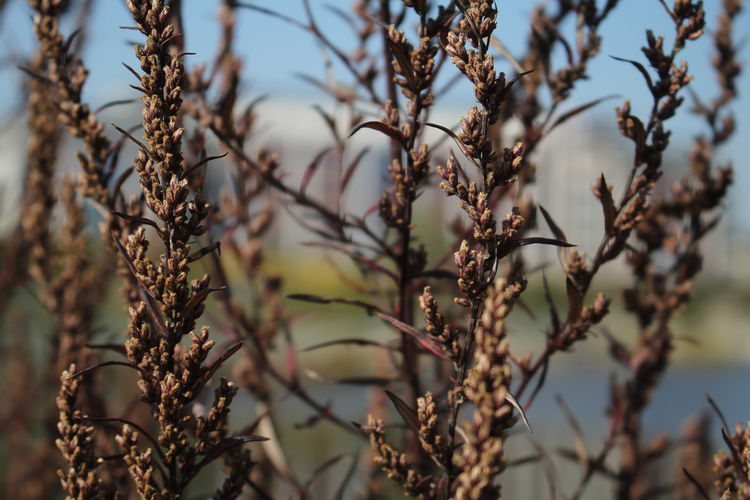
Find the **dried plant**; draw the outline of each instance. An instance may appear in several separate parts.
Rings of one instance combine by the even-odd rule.
[[[27,487],[21,484],[34,475],[49,477],[56,468],[66,498],[166,498],[207,497],[276,497],[390,498],[391,494],[438,499],[506,498],[505,479],[528,462],[545,469],[552,499],[561,497],[544,441],[530,458],[514,456],[510,440],[527,428],[556,360],[587,341],[600,325],[619,374],[610,383],[606,434],[598,452],[590,453],[573,411],[558,398],[576,448],[559,453],[581,467],[566,498],[582,499],[597,476],[612,481],[615,498],[750,498],[748,429],[722,430],[728,450],[711,457],[708,421],[686,428],[682,441],[660,434],[647,441],[642,418],[672,360],[677,328],[674,318],[689,305],[704,258],[704,240],[718,226],[733,175],[730,163],[719,167],[719,150],[736,131],[732,111],[741,67],[734,31],[742,1],[725,0],[712,34],[719,93],[713,100],[694,90],[683,50],[709,31],[702,1],[661,1],[655,10],[673,23],[666,37],[647,31],[642,60],[613,58],[643,76],[650,99],[643,115],[639,102],[623,99],[613,122],[633,153],[623,182],[611,186],[605,177],[569,179],[573,184],[592,183],[604,230],[590,256],[575,246],[533,186],[550,174],[540,152],[568,121],[612,97],[573,104],[579,84],[589,78],[611,18],[628,4],[619,1],[561,0],[532,9],[528,39],[518,56],[507,48],[497,1],[356,0],[350,12],[335,4],[328,9],[352,28],[353,44],[347,47],[320,22],[321,7],[304,0],[301,20],[282,9],[234,0],[218,1],[219,35],[216,56],[207,64],[189,65],[184,16],[189,4],[176,0],[127,0],[134,26],[123,27],[144,38],[134,46],[139,69],[123,64],[138,81],[142,118],[138,127],[116,126],[117,140],[110,138],[100,111],[132,101],[117,100],[96,109],[81,96],[89,73],[80,54],[86,31],[63,35],[64,17],[76,7],[84,29],[91,2],[29,0],[39,49],[22,68],[29,78],[27,170],[15,243],[3,247],[3,256],[23,263],[0,274],[0,302],[11,304],[17,291],[30,287],[54,325],[44,367],[34,376],[35,348],[16,335],[7,374],[59,387],[58,396],[34,388],[35,401],[24,401],[24,384],[14,384],[0,422],[11,446],[30,449],[36,465],[13,464],[4,476],[13,498],[44,498],[53,488],[51,480]],[[294,160],[259,142],[264,131],[257,100],[245,98],[244,60],[237,43],[242,11],[277,19],[315,39],[327,69],[325,81],[302,75],[332,103],[315,108],[331,139],[310,152],[298,185],[288,173]],[[367,369],[338,379],[307,367],[294,343],[307,311],[321,312],[332,303],[377,319],[376,338],[338,335],[343,329],[334,319],[325,328],[337,336],[306,350],[356,346],[377,352]],[[280,225],[287,224],[328,260],[337,293],[328,296],[310,282],[293,291],[285,281],[292,249],[273,246]],[[665,188],[667,156],[675,147],[671,131],[686,111],[686,97],[706,128],[693,139],[682,179]],[[357,452],[322,460],[305,479],[292,441],[329,440],[323,421],[359,445]],[[111,274],[117,275],[127,319],[124,342],[99,342],[96,325]],[[534,313],[533,288],[545,299],[547,324],[541,349],[524,354],[509,334],[514,314]],[[353,414],[345,401],[325,399],[313,382],[372,387],[365,412]],[[354,188],[363,165],[376,163],[370,150],[349,139],[367,134],[383,140],[382,183]],[[553,246],[560,258],[562,277],[535,274],[524,247]],[[454,126],[435,119],[448,91],[455,87],[472,103]],[[63,162],[64,129],[81,145],[76,183],[56,170]],[[680,449],[677,480],[667,486],[655,479],[672,450]],[[631,343],[609,313],[621,303],[637,325]],[[616,275],[616,265],[626,266],[631,282],[620,286],[621,301],[598,278]],[[327,489],[318,478],[348,461],[350,467]],[[278,408],[289,398],[309,412],[301,419]],[[97,237],[86,226],[89,205],[102,215]],[[430,223],[451,230],[436,243],[429,235]],[[113,387],[135,401],[113,404],[108,394]],[[568,311],[561,315],[554,298],[563,289]],[[124,167],[120,158],[131,147],[137,152]],[[126,368],[124,378],[109,375],[117,366]],[[224,376],[231,359],[234,383]],[[558,158],[578,153],[560,148]],[[374,201],[364,211],[358,198]]]

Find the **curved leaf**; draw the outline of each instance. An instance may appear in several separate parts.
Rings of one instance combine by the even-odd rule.
[[[420,426],[417,412],[409,406],[409,405],[396,395],[390,391],[384,391],[393,404],[397,411],[401,416],[407,426],[416,433],[419,433]]]
[[[451,359],[440,344],[434,339],[425,333],[391,316],[381,312],[376,312],[375,314],[395,327],[404,333],[414,338],[420,346],[435,355],[443,359],[449,360]]]
[[[603,172],[599,179],[599,183],[598,192],[604,215],[605,229],[607,234],[611,234],[617,214],[617,212],[611,192],[607,184]]]
[[[544,207],[540,204],[538,207],[551,231],[556,238],[564,242],[567,242],[567,238],[562,230],[556,223],[551,216]]]
[[[100,368],[108,366],[123,366],[128,367],[140,372],[140,369],[135,365],[129,362],[119,361],[114,360],[110,361],[101,362],[76,372],[72,374],[66,378],[71,379],[77,378],[94,370]]]
[[[291,294],[286,297],[293,300],[297,300],[315,303],[324,304],[338,303],[360,307],[370,312],[380,313],[380,309],[375,305],[366,302],[353,299],[329,297],[324,297],[308,294]]]
[[[355,127],[349,135],[350,138],[360,130],[365,128],[379,131],[398,143],[405,149],[406,145],[401,132],[379,121],[368,121],[370,122],[365,122]]]
[[[618,57],[616,56],[609,56],[617,61],[626,62],[631,64],[641,73],[645,80],[650,91],[654,95],[655,91],[652,79],[645,67],[640,63],[636,61]]]
[[[354,345],[364,347],[370,346],[388,349],[390,348],[377,342],[365,339],[355,338],[344,338],[321,343],[302,349],[302,352],[307,352],[331,346],[344,345]]]

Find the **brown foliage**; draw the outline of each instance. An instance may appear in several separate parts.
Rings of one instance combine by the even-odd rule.
[[[331,6],[356,32],[356,47],[345,47],[316,21],[318,7],[305,0],[302,21],[270,8],[234,0],[220,2],[218,54],[208,67],[186,61],[182,1],[128,0],[138,70],[126,65],[138,81],[143,121],[135,128],[118,127],[120,141],[110,139],[100,115],[81,97],[88,73],[73,34],[66,38],[61,27],[76,1],[30,0],[38,49],[24,68],[29,78],[27,171],[17,235],[3,252],[23,265],[2,270],[0,300],[5,305],[15,289],[30,288],[54,323],[42,375],[32,375],[32,354],[23,340],[14,339],[8,376],[54,381],[58,396],[41,388],[25,399],[23,386],[11,386],[0,422],[12,445],[34,453],[34,464],[7,467],[6,490],[16,498],[47,498],[55,487],[48,480],[28,489],[20,483],[56,469],[67,498],[179,498],[194,496],[202,473],[220,463],[225,472],[212,498],[313,496],[315,480],[347,457],[333,457],[303,481],[285,441],[279,441],[280,417],[275,407],[289,395],[313,414],[298,426],[312,432],[325,420],[364,444],[337,485],[340,499],[357,473],[363,498],[381,498],[395,482],[403,494],[423,498],[489,499],[502,497],[501,481],[524,459],[508,454],[507,439],[532,412],[553,360],[581,344],[608,315],[612,302],[594,282],[615,260],[625,263],[633,280],[621,289],[625,305],[637,325],[634,343],[606,337],[621,375],[610,386],[607,433],[599,452],[589,454],[573,413],[562,403],[576,443],[575,451],[561,453],[581,465],[580,482],[566,498],[581,498],[595,475],[611,479],[618,500],[652,498],[651,472],[676,443],[661,435],[648,442],[642,432],[642,416],[669,365],[676,338],[672,319],[688,305],[702,263],[701,244],[717,223],[733,176],[731,165],[717,166],[717,151],[736,131],[731,110],[740,70],[733,29],[742,1],[724,0],[713,37],[717,97],[693,96],[693,109],[707,129],[693,140],[684,177],[669,190],[661,186],[673,125],[680,117],[693,75],[681,57],[683,49],[705,34],[707,20],[701,1],[660,2],[673,26],[667,38],[648,30],[641,60],[619,59],[641,75],[650,96],[647,114],[627,98],[616,110],[615,126],[633,148],[626,181],[615,187],[604,178],[569,180],[592,185],[604,231],[591,257],[577,249],[551,215],[533,199],[531,186],[546,173],[538,168],[540,144],[572,118],[603,102],[603,97],[571,108],[571,97],[600,51],[604,26],[623,1],[560,1],[533,9],[529,38],[521,57],[513,57],[500,39],[497,3],[489,0],[423,1],[358,0],[350,12]],[[346,111],[349,120],[316,108],[333,139],[311,153],[299,187],[285,174],[285,159],[265,146],[250,152],[257,128],[255,102],[242,106],[242,66],[235,41],[239,12],[246,10],[277,18],[311,35],[347,74],[349,84],[304,77]],[[313,245],[348,258],[363,279],[336,270],[349,295],[328,298],[317,290],[288,296],[321,310],[330,304],[353,307],[382,320],[378,340],[351,337],[315,346],[355,345],[385,353],[376,373],[329,379],[304,368],[291,334],[299,321],[284,301],[284,286],[267,248],[283,207],[291,214],[297,233],[316,236]],[[714,498],[750,498],[750,431],[741,425],[723,434],[730,453],[719,452],[710,463],[705,424],[686,431],[674,493],[680,498]],[[561,317],[544,278],[549,317],[543,348],[535,354],[518,353],[508,335],[508,316],[526,306],[523,296],[533,272],[523,258],[523,246],[555,246],[560,256],[568,312]],[[321,381],[375,387],[365,426],[314,393],[302,374]],[[351,193],[352,178],[367,159],[367,148],[346,155],[349,136],[379,134],[385,145],[384,184],[374,193]],[[124,341],[96,343],[95,319],[111,275],[117,275],[128,314]],[[454,241],[441,248],[422,240],[419,199],[428,192],[442,193],[445,206],[455,208]],[[454,127],[429,120],[448,86],[464,79],[474,104]],[[79,176],[56,189],[64,131],[76,139]],[[112,371],[123,370],[131,405],[111,404]],[[213,164],[221,162],[232,170],[230,188],[212,197]],[[251,397],[256,413],[230,425],[229,414],[241,398]],[[104,218],[97,238],[87,232],[85,204],[96,207]],[[364,215],[348,210],[347,194],[378,200]],[[332,162],[337,170],[322,195],[312,184]],[[555,238],[537,236],[537,208]],[[120,159],[127,146],[138,150],[131,162]],[[236,383],[220,376],[231,363]],[[504,57],[515,74],[499,71]],[[575,20],[572,38],[563,26]],[[431,223],[450,225],[438,215]]]

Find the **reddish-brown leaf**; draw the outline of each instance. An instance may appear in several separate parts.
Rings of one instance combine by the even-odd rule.
[[[380,312],[376,312],[375,314],[401,331],[415,339],[420,346],[435,355],[443,359],[449,360],[450,358],[439,343],[425,333],[387,314]]]
[[[607,184],[603,172],[599,179],[599,197],[602,207],[604,215],[605,229],[607,234],[611,234],[617,213],[612,194]]]
[[[396,395],[390,391],[385,390],[386,394],[393,404],[397,411],[404,421],[408,428],[418,434],[420,427],[418,416],[416,411],[412,409],[409,405]]]
[[[365,128],[375,130],[380,132],[397,142],[403,147],[405,147],[405,143],[401,132],[379,121],[368,121],[356,126],[348,136],[351,137],[360,130]]]
[[[301,181],[300,188],[300,194],[304,196],[306,192],[308,186],[313,177],[317,171],[323,159],[328,153],[335,148],[332,146],[324,149],[318,153],[306,168]]]

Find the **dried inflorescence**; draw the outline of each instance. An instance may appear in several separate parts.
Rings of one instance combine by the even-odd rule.
[[[668,12],[674,23],[676,37],[671,50],[666,49],[664,39],[647,31],[647,45],[642,50],[656,76],[653,79],[640,63],[630,61],[644,76],[653,99],[652,112],[644,122],[633,114],[629,102],[616,110],[620,133],[635,144],[634,164],[619,202],[615,204],[609,187],[602,175],[593,189],[602,205],[605,222],[605,236],[590,266],[578,266],[577,286],[585,290],[602,264],[617,257],[627,248],[627,260],[635,278],[634,286],[624,289],[625,307],[637,318],[639,327],[637,344],[629,348],[611,339],[613,357],[630,372],[627,380],[612,385],[609,415],[613,424],[608,442],[617,442],[621,451],[616,494],[621,498],[638,498],[648,490],[647,466],[665,452],[654,453],[656,443],[643,443],[640,433],[641,417],[668,365],[673,345],[672,317],[683,309],[692,296],[692,279],[702,267],[697,245],[715,223],[705,218],[721,199],[732,176],[721,171],[715,179],[710,169],[712,152],[705,140],[697,138],[690,159],[695,180],[684,180],[676,186],[672,196],[657,198],[651,193],[663,172],[663,156],[670,143],[670,133],[666,128],[667,121],[673,118],[683,102],[682,91],[692,78],[685,62],[677,63],[677,56],[688,41],[695,40],[702,34],[705,21],[701,2],[679,1]],[[656,254],[666,250],[674,263],[666,268],[656,262]],[[715,118],[723,104],[717,104],[712,118],[706,119],[716,138]],[[720,36],[718,52],[727,54],[726,37]],[[698,110],[708,117],[710,113],[699,101]]]
[[[89,366],[93,358],[88,348],[93,334],[93,322],[96,309],[103,292],[105,283],[101,279],[101,269],[91,261],[87,249],[89,239],[85,232],[86,221],[82,207],[76,198],[74,184],[70,179],[66,179],[60,201],[67,216],[57,239],[60,256],[50,262],[59,264],[59,270],[50,280],[47,288],[43,294],[43,301],[49,310],[55,315],[57,322],[56,352],[54,356],[57,366],[54,372],[58,373],[72,363],[82,366]],[[88,387],[90,383],[83,382]]]
[[[494,492],[493,480],[503,469],[501,454],[503,434],[512,421],[510,407],[499,414],[489,407],[504,405],[510,379],[506,356],[506,345],[501,343],[503,320],[509,309],[499,312],[500,305],[492,301],[502,292],[488,292],[497,271],[499,261],[515,247],[515,235],[523,227],[523,219],[516,207],[506,217],[499,232],[493,212],[493,196],[498,188],[506,189],[516,181],[523,164],[523,145],[519,142],[512,148],[494,149],[490,134],[511,91],[514,81],[507,82],[503,73],[496,74],[493,57],[488,51],[488,45],[496,25],[497,11],[491,1],[470,1],[464,6],[457,28],[448,32],[446,51],[452,62],[473,83],[475,96],[482,108],[473,107],[461,122],[461,131],[457,137],[463,153],[471,160],[481,176],[481,182],[472,181],[452,154],[445,167],[437,167],[437,173],[443,180],[440,185],[446,195],[458,197],[462,208],[473,222],[473,244],[464,239],[454,257],[459,276],[458,287],[462,296],[456,299],[457,303],[470,309],[468,337],[457,364],[456,390],[451,393],[447,443],[448,449],[453,449],[459,410],[463,401],[468,400],[475,404],[473,422],[455,467],[451,456],[447,462],[447,476],[443,490],[449,494],[457,483],[457,494],[468,499]],[[490,374],[487,362],[498,362],[499,373]],[[488,378],[503,374],[501,378],[487,386]],[[479,421],[489,416],[487,411],[495,415],[478,427]],[[489,323],[498,319],[499,332]],[[490,459],[486,451],[498,452]],[[501,401],[489,401],[499,396]]]
[[[460,472],[457,478],[458,484],[454,498],[465,499],[500,498],[500,490],[493,480],[505,469],[504,443],[507,432],[514,423],[513,405],[508,401],[512,374],[507,341],[505,337],[505,320],[514,304],[525,288],[525,282],[507,283],[501,279],[490,289],[484,304],[484,310],[475,331],[474,364],[464,382],[463,393],[467,401],[474,406],[473,417],[465,425],[465,433],[467,440],[456,454],[455,460]]]
[[[24,374],[22,367],[32,359],[18,359],[15,372],[25,387],[23,397],[15,398],[13,414],[24,421],[18,429],[11,420],[13,446],[28,449],[30,460],[15,462],[8,470],[8,495],[20,498],[46,498],[54,487],[53,471],[60,466],[54,448],[58,419],[66,417],[58,423],[67,429],[84,424],[72,421],[72,413],[66,416],[54,408],[54,395],[61,373],[71,365],[88,367],[94,359],[88,346],[93,336],[93,318],[107,283],[100,276],[101,268],[91,260],[84,209],[76,198],[73,182],[57,173],[64,126],[59,98],[54,91],[56,82],[50,73],[60,69],[49,55],[64,42],[57,29],[59,15],[68,10],[68,3],[31,3],[39,10],[35,25],[41,37],[38,52],[32,57],[26,70],[29,75],[27,92],[29,136],[27,143],[28,162],[16,244],[21,251],[18,258],[22,265],[16,269],[36,280],[35,296],[52,317],[53,325],[44,352],[45,363],[41,369]],[[81,412],[100,414],[103,407],[94,379],[87,377],[75,382],[75,388],[67,387],[67,405],[75,403]],[[79,487],[85,497],[90,471],[83,470],[80,477],[76,466],[65,472],[64,483],[69,492]],[[90,491],[109,491],[108,472],[104,472]],[[87,452],[94,456],[94,438],[86,426]],[[32,357],[32,353],[18,349],[18,356]]]
[[[507,242],[523,223],[517,212],[503,229],[506,234],[497,234],[495,219],[490,205],[492,196],[497,188],[510,186],[516,181],[518,173],[523,165],[523,145],[519,142],[512,148],[494,151],[489,135],[490,127],[498,121],[501,108],[511,89],[514,82],[506,82],[504,73],[496,74],[492,55],[488,53],[488,40],[496,25],[497,12],[490,1],[471,1],[466,7],[456,29],[448,32],[446,51],[452,61],[474,85],[475,97],[482,106],[481,110],[475,106],[461,122],[461,132],[458,136],[462,150],[478,169],[482,177],[481,184],[470,180],[457,159],[451,155],[445,167],[437,167],[438,174],[443,180],[441,187],[447,195],[458,197],[464,210],[474,223],[473,236],[481,246],[481,251],[470,249],[468,241],[461,242],[461,250],[456,255],[456,263],[460,273],[459,287],[466,299],[463,304],[476,309],[483,300],[487,277],[495,266],[498,247]],[[507,240],[500,243],[494,241],[496,237]]]
[[[97,475],[96,468],[101,464],[94,451],[94,428],[85,421],[86,416],[76,408],[79,380],[70,376],[76,372],[75,365],[71,365],[62,374],[60,391],[57,401],[59,412],[59,421],[57,426],[60,436],[55,442],[69,469],[58,471],[62,486],[69,498],[78,499],[92,499],[103,498],[101,480]]]
[[[113,266],[116,241],[125,239],[136,226],[135,220],[142,215],[143,207],[140,198],[127,199],[120,191],[130,171],[123,172],[114,183],[118,153],[123,144],[112,145],[104,130],[104,125],[87,103],[82,100],[82,93],[88,74],[82,60],[73,50],[73,41],[79,31],[66,40],[60,30],[61,15],[68,9],[70,2],[62,0],[28,0],[35,12],[34,28],[44,60],[37,75],[43,82],[47,92],[44,98],[48,106],[54,108],[58,118],[57,122],[66,128],[71,135],[83,141],[85,148],[76,153],[82,171],[78,178],[79,189],[85,197],[95,202],[103,213],[101,235],[109,252],[102,256]],[[118,271],[124,281],[123,293],[130,305],[137,301],[137,290],[122,258],[117,263]],[[49,148],[39,148],[51,155],[54,150],[54,142],[49,144]]]
[[[362,428],[369,436],[374,455],[374,460],[389,477],[401,485],[405,493],[411,496],[428,499],[437,498],[437,488],[431,477],[422,476],[409,461],[406,455],[393,448],[385,439],[385,423],[381,420],[377,420],[370,415],[368,419],[368,425]]]
[[[112,208],[112,197],[108,188],[109,181],[113,173],[107,161],[109,155],[110,143],[104,133],[104,126],[98,120],[87,104],[82,101],[81,95],[88,73],[79,57],[70,52],[70,40],[66,41],[59,29],[60,15],[67,7],[69,2],[62,0],[28,0],[36,12],[34,19],[35,32],[47,62],[46,74],[59,94],[58,103],[60,120],[72,135],[83,140],[86,146],[86,152],[77,155],[83,171],[81,179],[83,193],[88,197],[105,206]]]
[[[129,338],[126,344],[128,359],[139,372],[141,393],[158,425],[158,454],[166,469],[157,481],[152,451],[139,449],[134,431],[124,427],[117,440],[125,451],[130,472],[141,495],[156,498],[165,491],[178,496],[203,466],[245,441],[227,436],[225,427],[230,403],[237,389],[226,381],[220,385],[207,417],[189,417],[186,410],[196,399],[221,361],[210,368],[205,366],[207,357],[214,344],[205,327],[197,334],[192,331],[204,308],[203,303],[210,292],[208,276],[190,282],[188,265],[211,251],[204,249],[192,254],[189,239],[204,234],[207,228],[202,224],[210,207],[201,192],[191,193],[181,150],[183,130],[179,122],[184,71],[181,56],[175,53],[170,43],[176,35],[170,20],[170,9],[164,2],[133,1],[127,3],[139,30],[147,37],[145,44],[135,48],[144,73],[141,78],[145,143],[134,161],[147,206],[161,222],[151,222],[165,247],[157,263],[147,255],[149,243],[143,226],[127,238],[125,254],[145,300],[130,308]],[[180,344],[185,336],[191,337],[192,344],[186,348]],[[195,433],[195,442],[188,436]]]
[[[251,459],[250,450],[231,450],[225,459],[226,467],[228,470],[228,475],[220,489],[217,490],[211,498],[214,500],[234,499],[240,496],[246,484],[249,474],[256,464]]]
[[[136,490],[141,498],[150,500],[167,497],[170,494],[168,490],[160,488],[156,481],[156,470],[153,459],[151,449],[140,450],[137,445],[138,437],[138,433],[132,429],[129,425],[125,425],[116,437],[116,441],[123,451],[123,459],[134,482]]]
[[[385,115],[381,121],[393,131],[394,141],[391,162],[388,169],[392,185],[390,189],[381,196],[379,206],[380,216],[387,225],[399,229],[403,241],[408,233],[412,217],[412,206],[415,200],[420,186],[425,180],[429,172],[430,153],[427,143],[417,144],[417,138],[420,131],[422,115],[433,103],[432,87],[436,71],[434,58],[439,48],[434,38],[423,32],[416,48],[408,41],[403,31],[398,30],[391,24],[386,35],[386,43],[393,57],[391,62],[394,75],[392,84],[398,85],[407,101],[406,107],[409,120],[402,120],[397,105],[395,92],[391,92],[390,99],[383,104]],[[408,261],[408,247],[402,251],[402,261]],[[395,149],[399,144],[401,151]]]
[[[458,333],[456,329],[449,324],[440,311],[436,300],[432,294],[432,288],[427,285],[424,289],[419,303],[424,315],[427,333],[435,337],[452,359],[458,360],[460,356],[460,345],[458,341]]]
[[[438,463],[443,464],[448,460],[443,437],[438,427],[439,417],[439,410],[432,393],[428,392],[425,396],[417,399],[417,417],[419,424],[418,437],[423,450],[430,456],[434,458]]]
[[[272,443],[253,459],[240,445],[256,439],[231,435],[226,421],[238,387],[222,378],[211,400],[198,402],[220,365],[241,347],[248,357],[236,368],[241,386],[256,398],[256,420],[245,429],[274,430],[279,392],[295,396],[314,412],[298,427],[311,427],[324,419],[370,440],[375,467],[367,470],[367,496],[383,494],[377,466],[408,494],[425,498],[500,498],[499,476],[506,470],[508,432],[542,389],[553,354],[574,349],[609,312],[610,300],[590,286],[604,264],[626,255],[634,283],[623,292],[625,305],[638,321],[637,341],[631,347],[602,331],[626,379],[612,382],[609,431],[602,451],[593,457],[580,445],[575,455],[585,472],[572,498],[579,499],[592,476],[601,474],[616,481],[618,498],[643,498],[654,485],[647,473],[673,444],[662,436],[644,444],[640,430],[641,417],[670,361],[674,335],[671,320],[691,300],[693,279],[703,264],[698,245],[716,223],[708,214],[720,207],[733,177],[730,166],[714,168],[715,151],[734,133],[735,122],[727,108],[737,92],[738,63],[731,29],[742,2],[725,0],[714,39],[720,95],[708,102],[696,97],[695,111],[705,119],[709,134],[695,139],[688,161],[693,175],[676,183],[669,195],[657,196],[670,136],[668,122],[678,116],[691,75],[676,55],[705,29],[701,2],[682,0],[664,6],[674,23],[674,46],[649,32],[644,54],[649,65],[628,61],[644,75],[653,98],[651,113],[643,119],[626,100],[616,113],[619,130],[634,146],[634,164],[618,199],[602,174],[592,189],[602,208],[604,235],[595,253],[561,250],[568,315],[558,315],[552,290],[544,286],[551,321],[539,356],[512,354],[506,336],[506,318],[524,289],[526,269],[518,248],[535,243],[572,246],[545,210],[539,209],[556,239],[526,237],[535,226],[536,205],[526,187],[535,180],[535,149],[554,129],[602,99],[567,111],[562,108],[600,50],[603,22],[621,1],[559,1],[534,10],[528,46],[517,61],[499,39],[497,3],[486,0],[463,0],[436,5],[423,1],[356,0],[351,16],[335,5],[331,10],[354,29],[356,48],[345,51],[315,19],[312,2],[304,1],[306,19],[303,23],[271,9],[233,0],[220,2],[220,44],[214,63],[186,70],[180,1],[130,0],[128,6],[145,43],[135,48],[140,64],[144,140],[122,131],[140,150],[131,168],[114,180],[118,145],[110,145],[100,122],[80,98],[87,71],[58,28],[66,0],[29,0],[37,13],[34,23],[46,59],[31,64],[30,125],[34,132],[23,224],[34,277],[51,285],[42,297],[61,324],[53,369],[93,363],[88,350],[94,307],[106,282],[92,279],[97,269],[85,248],[83,212],[68,184],[62,197],[67,215],[58,242],[51,244],[52,169],[56,147],[38,148],[33,145],[59,143],[58,121],[86,143],[81,155],[83,193],[106,209],[104,235],[127,263],[129,319],[125,352],[134,374],[155,423],[144,425],[137,411],[123,419],[89,418],[82,413],[103,417],[88,372],[63,379],[59,418],[63,456],[70,463],[62,481],[70,497],[112,497],[114,481],[126,497],[128,481],[142,498],[179,498],[203,467],[220,456],[228,474],[213,498],[237,498],[247,484],[262,498],[273,497],[279,484],[307,497],[323,482],[298,478],[284,451]],[[293,296],[316,303],[343,303],[379,316],[402,333],[398,345],[349,338],[331,342],[381,348],[392,354],[374,376],[347,380],[399,386],[388,395],[407,427],[400,442],[385,434],[385,397],[372,399],[368,424],[357,431],[333,404],[320,403],[306,386],[293,345],[293,330],[282,305],[281,280],[265,268],[265,242],[279,206],[286,200],[296,220],[300,207],[315,217],[299,220],[329,247],[347,254],[362,272],[362,283],[339,271],[357,297]],[[255,102],[241,108],[242,61],[233,50],[239,8],[269,13],[311,34],[331,59],[325,81],[305,77],[336,101],[336,115],[319,108],[335,142],[316,154],[297,189],[282,172],[280,158],[264,149],[248,155],[255,123]],[[374,208],[381,220],[371,227],[365,215],[347,213],[344,193],[367,149],[350,156],[344,130],[368,128],[386,135],[391,149],[384,167],[389,183]],[[454,224],[456,240],[436,255],[418,239],[418,199],[429,188],[434,158],[440,189],[459,206],[467,223]],[[440,94],[441,67],[469,80],[476,103],[453,130],[427,121]],[[729,438],[731,455],[716,456],[717,492],[727,499],[747,497],[746,430],[739,429]],[[199,328],[212,286],[208,275],[193,277],[199,259],[222,290],[216,324],[235,344],[217,358],[207,328]],[[234,183],[213,208],[202,194],[204,184],[217,179],[208,152],[215,136],[228,153]],[[309,180],[333,158],[341,176],[319,200]],[[106,447],[87,422],[127,422],[116,437],[121,453]],[[424,132],[430,126],[454,141],[460,151],[441,157],[438,141],[427,145]],[[131,169],[139,175],[140,194],[129,203],[120,192]],[[279,333],[284,332],[285,370],[275,367]],[[498,72],[497,51],[514,67],[515,79]],[[246,278],[251,298],[231,288]],[[665,252],[673,258],[672,267],[655,265]],[[696,466],[700,484],[706,484],[706,464]],[[682,481],[678,493],[690,497],[691,482]],[[404,27],[414,21],[417,36],[411,40]],[[374,37],[381,36],[381,53],[372,52]],[[438,304],[447,295],[460,307]],[[421,308],[425,329],[413,316]],[[338,122],[341,110],[349,113],[347,123]],[[362,122],[367,115],[382,116],[378,121]],[[348,474],[337,495],[345,495]],[[559,66],[556,50],[567,56]],[[220,246],[231,259],[218,258]],[[620,450],[615,466],[610,451]],[[266,195],[273,188],[282,200]]]
[[[727,430],[722,430],[725,435],[725,441],[730,450],[729,457],[722,449],[714,457],[713,471],[715,479],[714,483],[715,491],[722,499],[729,498],[743,500],[750,498],[750,482],[748,478],[750,474],[750,426],[744,426],[738,423],[735,428],[735,432],[729,435]]]
[[[29,159],[24,190],[20,223],[27,253],[29,273],[36,280],[44,282],[50,278],[51,245],[50,224],[56,197],[54,191],[56,156],[61,140],[61,128],[56,119],[57,110],[52,100],[47,97],[48,88],[46,84],[38,79],[33,77],[28,80],[28,103],[30,135],[27,146],[27,151]],[[31,64],[32,71],[42,72],[44,61],[42,54],[38,54]]]

